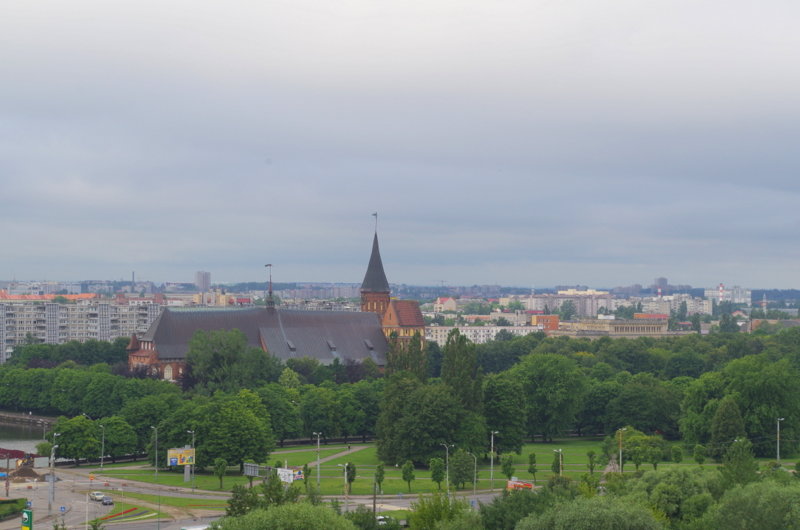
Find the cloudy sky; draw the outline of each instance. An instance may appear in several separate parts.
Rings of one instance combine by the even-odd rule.
[[[192,281],[194,270],[211,270],[213,281],[260,280],[269,261],[277,281],[362,281],[369,254],[376,210],[386,272],[393,283],[612,286],[651,282],[656,275],[698,286],[799,287],[800,165],[800,3],[794,1],[620,0],[608,1],[338,0],[166,1],[4,0],[0,6],[0,172],[2,244],[0,279],[130,278],[130,272],[153,281]]]

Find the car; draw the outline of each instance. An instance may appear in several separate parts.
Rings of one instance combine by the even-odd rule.
[[[108,496],[104,496],[102,499],[102,505],[113,505],[114,503],[112,497]]]
[[[389,516],[380,515],[376,517],[377,526],[378,525],[388,525],[393,519]]]
[[[91,500],[98,501],[102,501],[105,496],[104,492],[96,491],[94,492],[89,493],[89,497]]]

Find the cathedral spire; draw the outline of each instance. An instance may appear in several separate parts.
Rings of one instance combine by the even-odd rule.
[[[390,287],[384,271],[380,254],[377,231],[374,236],[371,255],[365,276],[361,286],[361,292],[377,292],[386,293],[390,292]]]
[[[360,289],[361,293],[361,310],[367,312],[373,312],[378,314],[382,319],[390,303],[390,287],[384,271],[379,249],[377,229],[373,239],[372,251],[366,273]],[[373,214],[376,218],[377,222],[377,214]]]

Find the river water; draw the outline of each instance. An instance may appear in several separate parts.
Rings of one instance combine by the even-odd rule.
[[[35,452],[35,446],[42,441],[43,433],[42,427],[37,425],[0,423],[0,448],[21,450],[30,453]]]

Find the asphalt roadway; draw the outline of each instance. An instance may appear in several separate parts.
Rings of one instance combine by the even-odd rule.
[[[51,529],[56,522],[64,524],[69,530],[85,529],[87,519],[91,520],[114,512],[114,506],[103,506],[100,502],[88,500],[88,492],[95,490],[114,491],[114,501],[121,501],[126,491],[154,495],[208,499],[228,499],[230,494],[163,486],[148,483],[114,479],[104,479],[97,468],[80,468],[56,469],[57,481],[55,487],[54,501],[48,513],[50,484],[46,482],[11,484],[10,498],[29,498],[33,512],[34,529]],[[104,523],[104,527],[113,527],[122,530],[179,530],[184,527],[201,526],[224,516],[224,511],[200,510],[190,510],[161,505],[160,511],[170,517],[158,519],[154,518],[127,522],[120,521]],[[417,499],[416,495],[384,495],[377,498],[377,508],[378,512],[406,509]],[[459,492],[458,496],[476,506],[478,502],[488,503],[499,493],[499,488],[493,492],[480,490],[474,497],[471,492]],[[372,496],[352,496],[347,499],[342,496],[326,496],[325,499],[339,498],[344,510],[346,500],[349,511],[359,504],[372,508]],[[16,517],[0,523],[0,530],[16,530],[20,528],[20,519]],[[136,499],[135,504],[156,511],[159,506]],[[89,481],[89,473],[95,474],[95,481]]]

